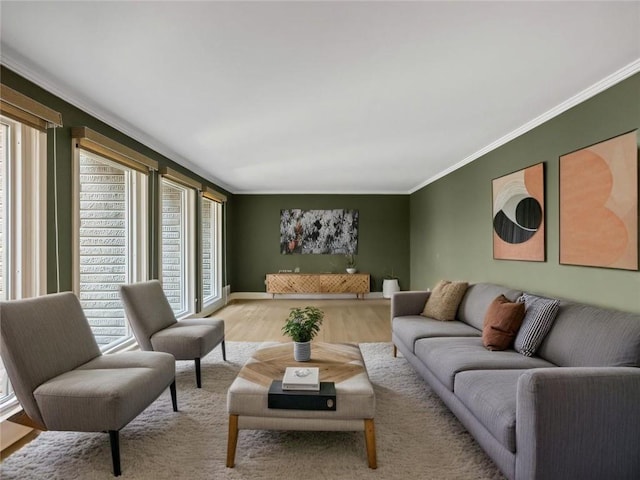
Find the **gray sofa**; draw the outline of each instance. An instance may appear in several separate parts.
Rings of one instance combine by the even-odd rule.
[[[490,303],[501,294],[514,301],[522,292],[493,284],[480,283],[469,286],[458,309],[456,321],[444,322],[420,316],[430,292],[416,291],[394,293],[391,302],[392,336],[395,355],[400,352],[440,397],[508,478],[520,480],[533,479],[640,479],[640,333],[640,315],[561,300],[557,317],[535,356],[527,357],[513,350],[489,351],[483,345],[481,337],[485,313]]]

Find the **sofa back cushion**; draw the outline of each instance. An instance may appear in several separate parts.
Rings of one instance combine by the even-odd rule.
[[[590,366],[625,366],[640,367],[640,314],[629,313],[561,300],[556,318],[549,332],[535,354],[559,366],[581,367]]]
[[[498,285],[487,283],[477,283],[468,287],[458,309],[457,316],[458,320],[473,326],[479,330],[483,330],[484,319],[489,306],[498,296],[503,295],[511,302],[515,302],[518,297],[522,294],[522,291],[512,289]]]

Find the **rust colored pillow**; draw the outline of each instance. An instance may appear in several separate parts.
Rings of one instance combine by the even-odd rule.
[[[427,300],[422,315],[442,321],[450,321],[455,319],[458,307],[468,287],[468,282],[453,282],[445,280],[441,280],[434,288]]]
[[[490,350],[505,350],[512,345],[524,318],[525,310],[523,303],[514,303],[507,299],[503,294],[492,301],[487,310],[484,320],[482,338],[484,346]]]

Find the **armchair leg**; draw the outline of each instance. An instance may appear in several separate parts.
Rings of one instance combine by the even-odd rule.
[[[110,443],[112,456],[113,470],[114,476],[120,476],[121,474],[120,454],[119,443],[119,431],[109,430]]]
[[[201,388],[201,363],[200,358],[195,358],[195,364],[196,378],[197,388]]]
[[[173,411],[176,412],[178,411],[177,402],[176,381],[175,383],[175,379],[170,386],[170,390],[172,401]]]
[[[225,341],[223,340],[221,344],[222,352],[223,361],[226,361],[226,350]]]

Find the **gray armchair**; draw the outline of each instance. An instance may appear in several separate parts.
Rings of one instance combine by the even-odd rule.
[[[224,337],[224,321],[219,319],[205,318],[188,319],[177,321],[170,305],[158,280],[149,281],[121,286],[120,293],[125,307],[125,311],[141,350],[168,352],[172,354],[176,360],[194,360],[195,364],[197,388],[201,388],[201,358],[213,350],[217,345],[221,344],[223,360],[227,361]]]
[[[145,409],[170,386],[173,410],[177,411],[175,380],[175,359],[166,353],[130,352],[102,355],[77,297],[71,291],[29,299],[0,302],[0,342],[2,358],[16,395],[27,417],[24,423],[42,430],[94,432],[109,432],[114,476],[121,475],[119,440],[119,431]]]

